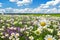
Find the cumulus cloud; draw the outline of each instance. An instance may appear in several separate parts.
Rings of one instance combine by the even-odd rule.
[[[52,0],[54,1],[50,1],[45,4],[46,5],[50,5],[54,6],[60,3],[60,0]]]
[[[60,4],[60,0],[53,0],[46,3],[47,4],[42,4],[38,7],[34,9],[33,10],[33,14],[34,12],[37,13],[60,13],[60,8],[58,9],[59,6],[56,5]],[[57,7],[56,8],[56,6],[57,6]]]
[[[0,3],[0,7],[2,7],[2,3]]]
[[[7,9],[1,9],[0,12],[3,13],[3,12],[8,13],[60,13],[60,9],[52,8],[54,9],[36,9],[38,8],[33,9],[29,8],[21,9],[16,9],[10,8],[12,9],[8,8],[5,8]]]
[[[17,9],[9,8],[5,8],[5,12],[8,13],[28,13],[32,12],[32,9],[28,8],[22,9]]]
[[[5,9],[0,9],[0,13],[5,13]]]
[[[9,0],[10,2],[14,2],[18,5],[16,6],[21,6],[30,4],[32,1],[33,0],[21,0],[23,1],[17,0]]]
[[[10,7],[11,8],[7,8],[3,9],[6,10],[2,12],[11,13],[60,13],[60,9],[57,9],[57,7],[59,7],[60,7],[58,4],[60,4],[60,0],[52,0],[54,1],[50,1],[45,4],[41,4],[41,5],[35,8],[30,8],[18,9],[14,9]],[[18,3],[18,7],[19,6],[23,4],[24,6],[25,4],[23,3],[27,3],[26,4],[31,2],[26,0],[25,2],[24,0],[21,2],[22,1],[18,1],[17,5]],[[56,5],[57,5],[59,6],[56,7]]]
[[[17,4],[19,6],[27,5],[31,3],[33,1],[31,0],[25,0],[21,1],[18,1]]]
[[[11,2],[17,2],[19,0],[8,0]]]

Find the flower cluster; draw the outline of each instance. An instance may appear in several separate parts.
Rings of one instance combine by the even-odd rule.
[[[38,15],[34,16],[36,15],[3,15],[1,16],[0,14],[0,40],[60,40],[60,17],[59,17],[48,15],[36,16]]]

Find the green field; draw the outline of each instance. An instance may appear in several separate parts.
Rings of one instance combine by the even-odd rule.
[[[17,13],[19,14],[15,13],[14,14],[10,13],[12,14],[8,13],[3,15],[31,15],[38,16],[47,15],[56,16],[60,16],[60,14],[56,13],[55,15],[54,13],[48,14],[40,14],[28,13],[20,13],[22,14]],[[1,14],[0,13],[0,15],[1,15]]]

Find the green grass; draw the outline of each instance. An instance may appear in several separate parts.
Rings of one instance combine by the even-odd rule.
[[[16,15],[26,15],[31,16],[29,15],[38,16],[47,15],[56,16],[60,17],[60,14],[55,13],[57,14],[35,14],[29,13],[21,14],[23,13],[19,14]],[[13,15],[11,14],[4,14],[7,15]],[[12,14],[15,15],[17,14]],[[1,14],[0,16],[2,16]]]

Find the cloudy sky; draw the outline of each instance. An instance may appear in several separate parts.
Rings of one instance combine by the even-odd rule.
[[[0,0],[0,13],[60,13],[60,0]]]

